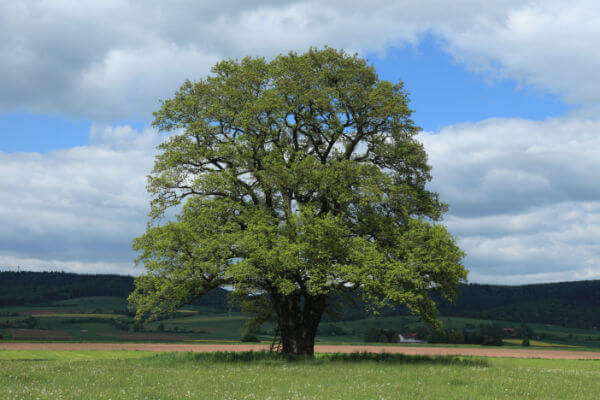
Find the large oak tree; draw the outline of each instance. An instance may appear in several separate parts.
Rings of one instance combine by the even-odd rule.
[[[160,147],[148,187],[153,198],[150,222],[146,233],[133,241],[147,272],[136,280],[136,288],[130,297],[140,318],[154,317],[190,302],[217,286],[226,286],[241,295],[263,295],[279,324],[284,353],[313,354],[316,330],[333,294],[357,290],[374,307],[403,304],[426,321],[436,323],[437,309],[430,296],[433,290],[452,300],[456,295],[458,284],[466,279],[467,272],[461,263],[463,253],[439,221],[447,207],[425,186],[431,178],[425,150],[416,139],[419,129],[414,125],[403,84],[381,80],[365,59],[329,48],[280,55],[271,62],[259,57],[223,61],[214,66],[211,76],[197,82],[185,82],[172,99],[164,101],[153,122],[159,130],[173,133]],[[175,210],[177,217],[166,218],[168,209]]]

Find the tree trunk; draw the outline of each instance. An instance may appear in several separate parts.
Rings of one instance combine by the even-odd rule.
[[[314,345],[317,328],[320,322],[326,303],[326,296],[322,295],[317,296],[313,296],[296,293],[288,296],[272,295],[273,305],[277,313],[281,336],[282,344],[282,351],[285,354],[304,355],[314,355]]]

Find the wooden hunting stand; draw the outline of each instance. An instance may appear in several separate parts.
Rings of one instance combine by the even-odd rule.
[[[282,347],[281,334],[279,324],[278,324],[276,328],[272,343],[271,342],[270,348],[270,352],[280,352],[282,351]]]

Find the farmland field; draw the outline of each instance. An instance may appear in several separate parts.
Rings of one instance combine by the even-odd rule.
[[[600,361],[449,357],[417,357],[405,356],[380,358],[357,355],[319,355],[313,360],[288,360],[266,353],[206,353],[202,354],[180,353],[168,353],[153,355],[143,352],[106,352],[0,351],[0,399],[36,398],[41,399],[180,399],[188,398],[283,399],[472,399],[594,399],[600,390]]]
[[[135,325],[132,317],[128,313],[126,301],[117,297],[98,296],[71,299],[39,304],[0,307],[0,334],[3,341],[23,340],[40,341],[132,342],[194,342],[217,341],[227,343],[240,341],[247,316],[238,312],[231,312],[206,306],[189,306],[170,315],[164,319],[141,325]],[[393,329],[397,331],[414,332],[423,323],[414,317],[406,316],[374,316],[369,318],[335,322],[325,320],[320,324],[316,340],[318,344],[364,344],[365,332],[369,329]],[[600,346],[600,331],[579,329],[539,324],[528,324],[534,330],[531,339],[531,347],[558,347],[570,350],[598,350]],[[494,324],[502,328],[516,328],[520,323],[505,321],[496,321],[455,317],[440,317],[444,328],[461,330],[484,324]],[[274,329],[273,323],[267,323],[254,334],[265,343],[271,340]],[[518,337],[507,337],[503,343],[508,346],[520,346],[522,339]]]
[[[600,331],[536,324],[528,324],[533,331],[529,348],[522,348],[519,336],[504,337],[504,348],[454,344],[402,345],[386,343],[365,343],[364,334],[370,328],[414,332],[423,324],[415,318],[406,316],[377,316],[356,320],[334,322],[323,320],[316,339],[318,352],[384,351],[386,359],[372,359],[380,355],[347,356],[318,354],[315,360],[283,360],[280,356],[243,353],[235,356],[211,353],[188,353],[194,351],[266,349],[272,338],[274,324],[265,324],[256,334],[262,343],[254,347],[239,343],[247,315],[206,306],[189,306],[160,320],[140,325],[135,323],[122,299],[114,297],[87,297],[26,306],[6,306],[0,308],[0,350],[0,371],[0,399],[179,399],[183,398],[330,399],[372,399],[423,398],[466,399],[473,398],[578,399],[595,398],[600,388],[600,360],[574,360],[600,357]],[[476,326],[493,324],[502,329],[518,328],[520,323],[453,317],[441,317],[444,328],[460,330]],[[507,357],[562,357],[570,360],[514,358]],[[202,343],[215,343],[210,348]]]

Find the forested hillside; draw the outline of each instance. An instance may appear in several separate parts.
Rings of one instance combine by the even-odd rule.
[[[93,275],[56,272],[0,272],[0,305],[40,304],[58,300],[62,300],[79,297],[98,296],[111,296],[126,297],[133,289],[133,281],[130,276],[112,275]]]
[[[113,296],[126,298],[133,289],[133,276],[100,274],[94,275],[57,272],[9,272],[0,272],[0,306],[34,304],[42,304],[54,301],[81,297],[100,296]],[[227,309],[227,291],[219,288],[204,296],[194,304],[223,309]]]
[[[583,328],[600,327],[600,280],[511,286],[475,284],[462,285],[458,300],[454,306],[440,300],[439,307],[442,315],[549,324]],[[111,275],[87,275],[59,272],[0,272],[0,305],[40,304],[77,297],[100,296],[111,296],[126,297],[133,288],[133,278],[129,276]],[[227,291],[223,289],[216,289],[202,298],[197,304],[225,310],[227,306]],[[366,317],[365,304],[355,299],[341,308],[340,319],[357,319]],[[382,315],[395,315],[408,313],[404,307],[382,310]]]
[[[600,280],[582,281],[514,286],[508,286],[473,284],[466,285],[461,288],[460,295],[455,305],[443,303],[439,307],[443,315],[477,317],[489,319],[532,322],[584,328],[600,327]]]

